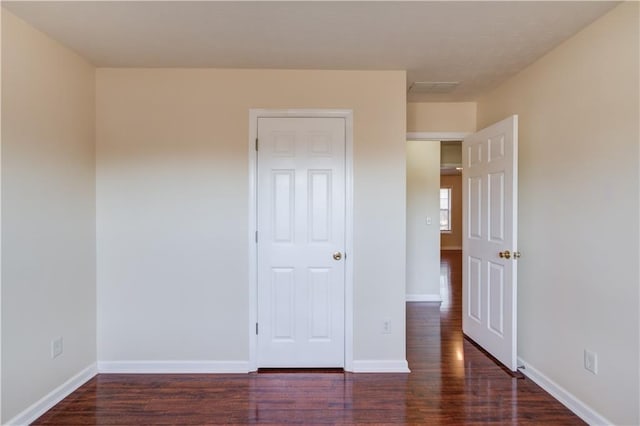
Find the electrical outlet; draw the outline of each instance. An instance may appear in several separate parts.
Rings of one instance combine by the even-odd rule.
[[[63,351],[63,339],[64,338],[60,337],[51,341],[51,358],[53,359],[61,355]]]
[[[391,332],[391,320],[389,319],[384,319],[382,325],[382,333],[385,334],[390,334]]]
[[[429,216],[427,216],[426,219],[426,225],[431,225],[432,223],[432,218]]]
[[[594,375],[598,373],[598,358],[596,353],[585,349],[584,352],[584,368],[594,374]]]

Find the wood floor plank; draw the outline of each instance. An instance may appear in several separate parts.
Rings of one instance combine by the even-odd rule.
[[[443,303],[408,303],[407,308],[407,355],[411,374],[354,374],[335,371],[315,372],[272,372],[268,374],[224,375],[153,375],[99,374],[36,421],[36,425],[193,425],[238,424],[283,425],[295,424],[318,425],[344,425],[365,424],[388,425],[474,425],[478,424],[515,425],[580,425],[584,423],[561,404],[528,379],[512,378],[473,345],[464,339],[461,330],[461,252],[443,252],[441,266]]]

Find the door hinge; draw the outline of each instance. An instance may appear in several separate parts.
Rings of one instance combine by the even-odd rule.
[[[255,150],[258,151],[258,138],[256,138],[255,141]]]
[[[256,321],[255,328],[255,332],[257,336],[258,334],[258,324]]]
[[[258,231],[255,231],[255,243],[258,243]]]

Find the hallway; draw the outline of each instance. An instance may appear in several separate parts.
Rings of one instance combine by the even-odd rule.
[[[418,425],[481,424],[527,424],[578,425],[584,422],[529,380],[512,378],[474,346],[464,339],[461,332],[461,252],[444,251],[441,262],[441,284],[442,304],[426,303],[407,303],[407,353],[411,374],[360,374],[329,372],[236,374],[232,375],[98,375],[40,418],[35,424],[44,425],[108,424],[115,425],[286,424],[414,424]]]

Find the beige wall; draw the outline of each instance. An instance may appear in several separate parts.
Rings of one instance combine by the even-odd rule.
[[[449,141],[441,142],[441,154],[440,163],[441,165],[462,166],[462,150],[461,141],[457,141],[453,142]]]
[[[440,178],[440,187],[444,188],[447,187],[452,189],[451,198],[451,232],[444,232],[440,233],[440,247],[443,249],[462,249],[462,177],[459,175],[442,175]]]
[[[406,279],[407,300],[413,301],[440,300],[439,211],[439,199],[440,177],[439,171],[440,157],[440,141],[407,141],[407,253],[406,262],[407,266]],[[431,218],[431,223],[427,225],[427,217]]]
[[[95,76],[93,67],[75,54],[35,30],[8,12],[2,10],[2,158],[1,162],[2,212],[2,423],[6,422],[69,379],[96,361],[95,226],[95,167],[94,134]],[[57,359],[50,359],[51,339],[63,336],[64,352]]]
[[[522,257],[519,263],[519,357],[615,424],[640,424],[639,361],[639,227],[639,67],[639,3],[628,2],[619,6],[490,94],[480,99],[478,105],[478,126],[483,127],[514,113],[519,115],[519,198],[519,234]],[[599,373],[595,376],[583,368],[583,352],[585,348],[598,353]]]
[[[424,102],[420,103],[416,102],[407,103],[407,132],[475,132],[476,128],[476,102],[432,102]]]
[[[97,202],[98,262],[98,359],[102,362],[190,360],[223,361],[247,361],[249,356],[248,208],[248,137],[250,108],[338,108],[354,110],[354,280],[354,359],[405,361],[405,162],[406,105],[405,72],[237,70],[188,69],[98,69],[97,74]],[[392,334],[382,334],[382,321],[390,318]]]

